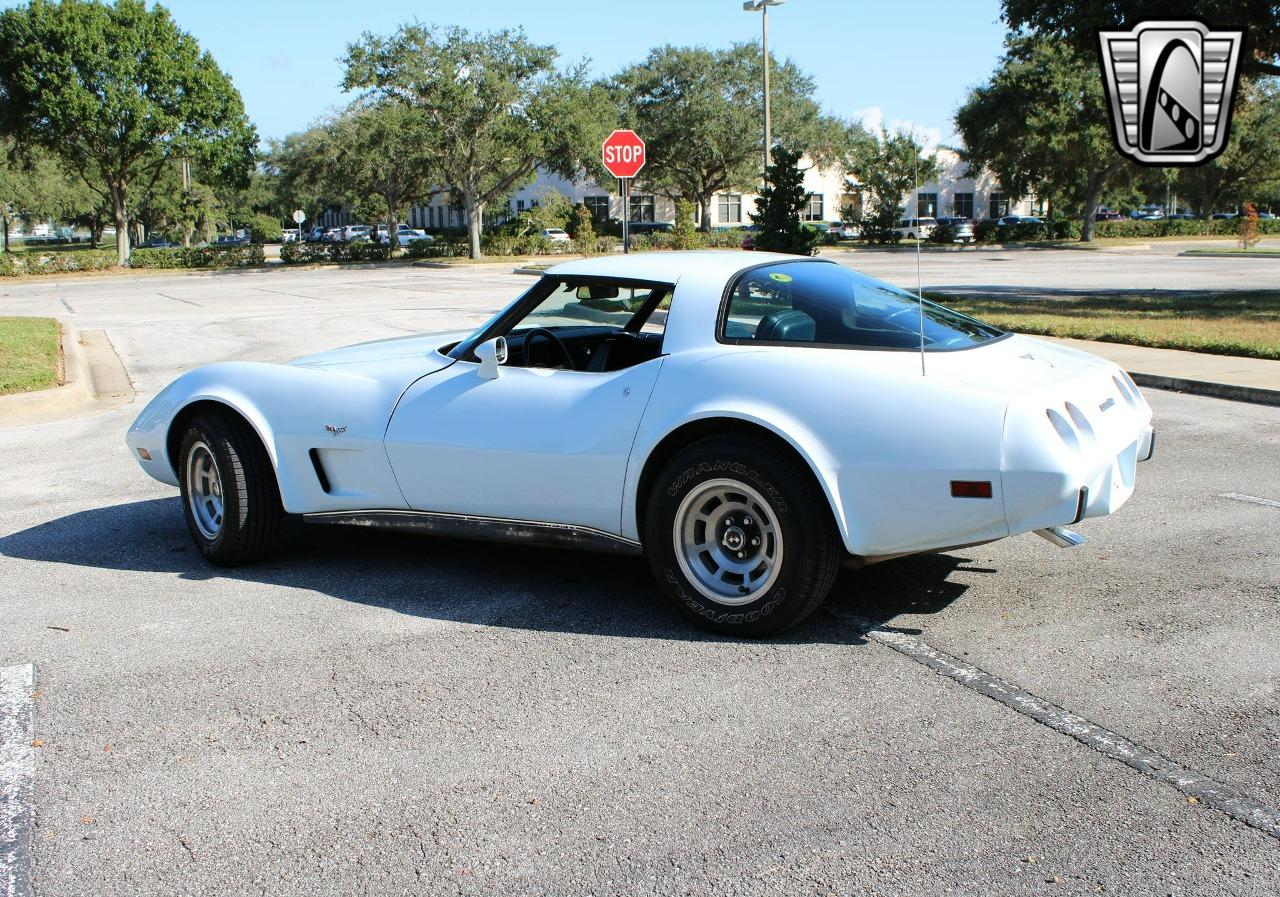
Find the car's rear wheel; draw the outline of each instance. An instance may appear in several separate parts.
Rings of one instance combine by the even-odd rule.
[[[772,635],[802,620],[822,603],[832,588],[841,558],[840,542],[826,500],[807,468],[789,454],[762,441],[713,436],[687,447],[668,463],[656,479],[648,499],[645,522],[646,549],[659,584],[681,612],[701,626],[720,633],[756,637]]]
[[[214,563],[224,566],[234,566],[255,562],[266,555],[278,544],[283,514],[277,483],[270,460],[255,432],[241,418],[228,414],[205,412],[192,417],[184,430],[179,457],[180,486],[185,519],[192,536],[204,556]]]

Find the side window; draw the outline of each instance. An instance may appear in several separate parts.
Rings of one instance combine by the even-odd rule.
[[[582,285],[571,283],[560,283],[556,289],[513,328],[513,332],[536,327],[592,327],[622,330],[651,297],[652,289],[602,284]]]
[[[619,370],[657,358],[661,353],[671,289],[668,285],[613,282],[600,278],[544,281],[547,288],[543,297],[520,317],[508,322],[504,333],[509,349],[508,366],[560,368],[580,372],[602,373]]]
[[[734,285],[728,297],[721,326],[721,338],[741,343],[761,342],[776,345],[814,345],[876,349],[919,349],[923,340],[925,352],[967,348],[1002,337],[1003,331],[928,301],[920,302],[915,296],[830,262],[780,262],[745,271]]]
[[[774,270],[760,269],[748,273],[738,282],[728,304],[724,328],[725,337],[733,339],[752,339],[766,341],[814,341],[814,320],[804,312],[795,309],[792,300],[791,275]]]

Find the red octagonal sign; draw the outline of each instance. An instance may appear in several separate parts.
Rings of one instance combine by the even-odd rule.
[[[645,164],[645,143],[633,130],[614,130],[602,145],[603,165],[617,178],[633,178]]]

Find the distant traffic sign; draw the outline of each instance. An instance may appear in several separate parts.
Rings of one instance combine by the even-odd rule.
[[[301,224],[306,218],[305,214],[303,210],[294,210],[292,217],[295,223]]]
[[[632,178],[644,167],[646,159],[646,149],[644,141],[631,129],[614,130],[602,144],[602,154],[603,164],[610,173],[619,178]]]

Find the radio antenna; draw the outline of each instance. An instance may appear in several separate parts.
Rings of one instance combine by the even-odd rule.
[[[911,133],[914,155],[914,170],[916,214],[914,218],[916,225],[915,230],[916,242],[918,318],[921,373],[922,377],[926,375],[925,364],[925,332],[922,289],[921,256],[921,247],[922,227],[919,217],[920,206],[919,157],[919,150],[915,149],[914,132],[914,126]]]

